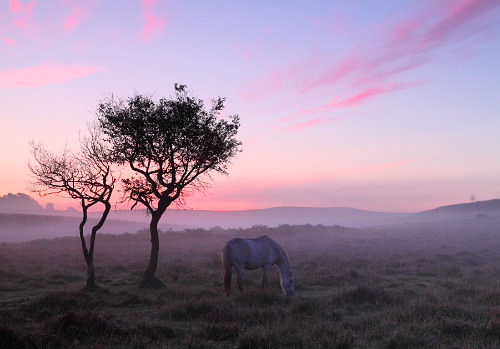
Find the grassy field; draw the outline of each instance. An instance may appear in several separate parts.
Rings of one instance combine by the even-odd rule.
[[[162,233],[158,275],[168,286],[161,290],[140,290],[137,285],[148,258],[149,242],[147,233],[120,235],[99,235],[96,244],[96,278],[102,289],[94,292],[84,292],[85,268],[78,238],[64,238],[16,244],[0,244],[0,348],[439,348],[500,348],[500,226],[472,220],[456,225],[414,225],[358,230],[339,227],[307,226],[254,227],[246,230],[224,230],[220,229]],[[225,241],[233,237],[255,237],[266,233],[280,243],[288,253],[295,276],[296,296],[282,296],[277,270],[271,273],[269,290],[259,293],[260,271],[247,272],[242,294],[235,289],[228,299],[223,292],[219,252]]]

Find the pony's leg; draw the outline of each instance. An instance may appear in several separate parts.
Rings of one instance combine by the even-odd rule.
[[[268,282],[268,274],[272,266],[271,264],[265,264],[262,268],[262,272],[263,272],[261,290],[267,288]]]
[[[244,272],[244,269],[242,268],[237,268],[236,273],[237,271],[237,279],[238,289],[241,291],[243,291],[242,285],[242,281]]]

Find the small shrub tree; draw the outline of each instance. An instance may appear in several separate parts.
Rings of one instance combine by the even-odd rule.
[[[32,143],[31,148],[34,162],[30,162],[29,168],[34,178],[32,185],[32,191],[37,192],[41,195],[59,194],[79,201],[82,211],[82,219],[79,225],[79,232],[83,253],[87,266],[87,288],[96,288],[94,265],[94,250],[96,234],[105,222],[111,208],[110,200],[117,178],[113,171],[114,161],[108,147],[97,127],[89,127],[90,136],[81,140],[81,150],[79,154],[74,154],[66,148],[61,154],[55,154],[49,151],[39,144]],[[104,209],[98,222],[91,228],[90,243],[88,248],[84,233],[84,228],[87,222],[89,208],[99,203],[103,205]]]
[[[132,209],[138,204],[143,205],[151,216],[150,226],[151,246],[150,259],[141,282],[140,287],[162,287],[163,283],[155,277],[158,261],[159,244],[158,223],[166,209],[175,201],[181,199],[189,189],[202,189],[205,185],[206,176],[212,171],[226,173],[229,161],[239,150],[241,143],[235,139],[239,126],[239,119],[237,115],[230,116],[229,121],[217,118],[224,107],[224,98],[213,99],[211,108],[206,110],[203,101],[189,96],[184,85],[175,84],[175,98],[171,99],[162,98],[157,101],[142,95],[137,95],[123,101],[112,97],[100,103],[98,110],[98,119],[103,132],[108,135],[108,140],[112,143],[115,156],[132,170],[133,175],[123,180],[124,191],[129,199],[133,202]]]

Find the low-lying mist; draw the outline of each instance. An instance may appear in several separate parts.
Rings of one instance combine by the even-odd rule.
[[[247,228],[180,229],[161,232],[158,276],[167,286],[158,290],[137,289],[147,262],[151,246],[148,230],[124,234],[97,234],[95,260],[96,283],[100,288],[94,291],[85,290],[86,268],[78,236],[34,240],[20,243],[0,243],[0,348],[66,348],[109,347],[132,348],[142,347],[265,348],[274,347],[301,348],[355,348],[366,347],[389,348],[485,348],[500,347],[500,218],[483,216],[449,221],[403,223],[361,228],[318,225],[281,225],[274,227],[259,225]],[[271,271],[269,289],[260,291],[260,270],[245,272],[243,293],[236,290],[228,298],[223,291],[220,251],[225,242],[234,237],[255,237],[267,234],[280,244],[288,254],[295,279],[295,297],[286,297],[281,293],[276,267]]]

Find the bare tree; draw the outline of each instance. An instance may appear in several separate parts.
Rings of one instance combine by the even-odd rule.
[[[213,171],[226,174],[229,161],[239,150],[241,143],[235,139],[239,126],[239,119],[237,115],[230,116],[229,121],[219,118],[219,114],[224,108],[224,98],[213,99],[210,110],[205,109],[203,101],[189,96],[184,85],[175,84],[176,96],[172,99],[162,98],[156,101],[149,97],[137,95],[123,101],[112,97],[100,103],[98,110],[98,118],[101,127],[108,137],[120,162],[128,165],[135,175],[123,180],[125,194],[133,202],[132,209],[138,204],[143,205],[151,216],[150,226],[151,250],[149,262],[140,285],[142,287],[162,287],[163,283],[155,276],[158,263],[159,244],[158,223],[163,214],[172,203],[181,199],[192,189],[204,189],[209,172]]]
[[[32,185],[32,191],[37,192],[42,196],[54,194],[62,195],[79,201],[82,211],[82,219],[79,225],[79,232],[83,254],[87,265],[87,288],[96,288],[94,265],[94,250],[96,234],[105,222],[111,208],[110,200],[117,178],[113,171],[114,161],[98,127],[89,127],[90,136],[80,140],[81,149],[79,154],[74,154],[66,148],[61,154],[55,154],[49,151],[39,144],[32,143],[31,148],[34,161],[29,163],[29,168],[34,178]],[[87,222],[89,208],[99,203],[103,205],[104,209],[98,222],[91,228],[90,243],[88,248],[84,233],[84,228]]]
[[[476,196],[473,194],[471,194],[470,199],[470,200],[472,203],[476,200]]]

